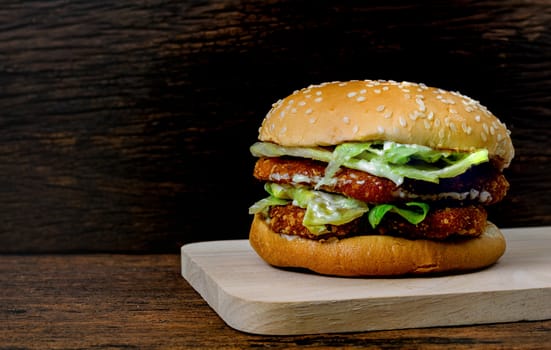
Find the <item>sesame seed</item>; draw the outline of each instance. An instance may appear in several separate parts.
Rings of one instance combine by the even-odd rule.
[[[482,124],[484,132],[487,134],[489,131],[488,127],[486,123],[483,123],[483,126]]]
[[[380,94],[381,92],[381,90],[379,89],[375,89],[373,90],[375,94]]]
[[[491,135],[495,135],[495,129],[492,125],[489,130],[490,130],[490,133]]]
[[[348,85],[347,84],[347,82],[342,82],[337,85],[341,87]]]
[[[287,128],[286,127],[282,127],[280,130],[280,134],[282,134],[286,133]]]
[[[423,120],[425,128],[428,129],[430,129],[431,126],[429,121],[427,120]]]
[[[358,133],[359,129],[358,125],[354,125],[352,130],[354,134]]]
[[[366,89],[362,89],[361,91],[360,89],[360,94],[364,94],[368,91]]]
[[[356,98],[357,103],[358,102],[362,102],[366,100],[366,97],[362,96],[360,96]]]
[[[499,143],[502,139],[502,134],[499,133],[497,136],[497,139]]]
[[[443,139],[444,137],[444,129],[440,129],[438,132],[438,135],[440,139]]]
[[[440,119],[435,119],[434,122],[434,126],[438,128],[439,126],[440,128],[441,121],[440,123]]]
[[[423,98],[417,97],[416,100],[416,102],[419,106],[419,110],[421,111],[425,111],[426,109],[424,102],[422,99]]]
[[[384,91],[388,91],[389,89],[389,87],[387,86],[385,86],[381,89]]]
[[[321,96],[322,95],[322,91],[318,91],[320,90],[316,91],[316,93],[314,93],[318,96]]]
[[[288,102],[289,105],[292,105],[294,102],[293,98],[292,100],[291,98]]]
[[[481,120],[481,119],[480,115],[477,115],[474,117],[475,121],[480,122]]]
[[[407,126],[407,122],[401,115],[399,118],[399,122],[402,127],[403,127]]]
[[[319,103],[323,100],[322,97],[318,97],[313,100],[318,103]]]
[[[305,101],[301,101],[297,104],[300,106],[302,106],[306,105],[306,102]]]
[[[312,109],[310,108],[306,110],[305,113],[306,114],[311,114],[312,113]]]
[[[449,127],[451,131],[456,132],[457,130],[456,126],[455,125],[453,122],[450,122]]]
[[[433,120],[434,116],[434,112],[431,111],[431,113],[430,111],[427,117],[429,120]]]
[[[391,111],[387,111],[386,113],[385,111],[384,118],[387,119],[388,119],[392,117],[393,112]]]
[[[343,118],[343,122],[346,124],[349,124],[350,122],[350,118],[348,116],[344,116]]]
[[[296,113],[297,111],[297,109],[296,108],[292,108],[291,111],[292,113]]]
[[[357,95],[357,92],[349,92],[347,95],[348,98],[352,98]]]
[[[380,105],[376,107],[376,111],[381,112],[385,109],[385,105]]]
[[[482,131],[481,133],[481,137],[484,142],[488,141],[487,140],[487,135],[486,133]]]
[[[379,125],[377,128],[378,132],[382,134],[383,132],[384,134],[384,128],[383,127]]]

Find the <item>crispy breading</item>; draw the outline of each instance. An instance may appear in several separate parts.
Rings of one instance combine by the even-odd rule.
[[[328,232],[318,236],[310,232],[302,223],[304,217],[305,209],[290,204],[272,207],[269,212],[269,225],[272,230],[281,234],[294,235],[312,239],[326,239],[330,237],[341,237],[354,235],[375,234],[398,236],[414,239],[426,238],[437,240],[441,240],[451,237],[461,236],[468,237],[477,237],[483,232],[486,226],[487,214],[486,210],[480,206],[475,206],[444,208],[437,208],[430,210],[424,221],[417,225],[411,224],[401,217],[393,213],[388,213],[376,228],[372,229],[365,216],[341,226],[327,225]]]
[[[416,225],[410,223],[393,213],[388,213],[376,230],[381,234],[393,235],[416,239],[417,238],[427,238],[437,240],[445,239],[451,236],[460,236],[477,237],[485,230],[487,219],[487,212],[482,206],[468,206],[466,207],[454,207],[440,208],[430,211],[426,218],[420,223]]]
[[[288,205],[271,207],[269,213],[270,219],[269,224],[273,231],[283,234],[294,235],[312,239],[319,239],[331,237],[340,237],[345,236],[353,232],[359,232],[361,220],[355,220],[349,223],[341,225],[326,225],[329,232],[320,235],[316,235],[310,232],[302,223],[305,213],[305,209],[289,204]]]
[[[324,185],[320,188],[329,192],[339,193],[370,203],[384,203],[417,199],[429,201],[460,201],[466,203],[476,203],[488,205],[501,201],[509,189],[509,184],[503,174],[493,169],[488,163],[473,167],[465,173],[452,179],[441,179],[439,184],[407,179],[400,187],[388,179],[379,177],[360,171],[343,167],[335,174],[335,181],[328,185]],[[314,186],[323,178],[326,165],[325,163],[304,159],[280,157],[261,158],[256,162],[253,174],[259,180],[266,181]]]

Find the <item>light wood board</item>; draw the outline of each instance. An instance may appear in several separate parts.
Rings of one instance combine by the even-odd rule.
[[[268,265],[255,254],[247,240],[212,241],[187,244],[182,247],[182,275],[229,326],[248,333],[282,335],[345,332],[478,324],[532,320],[551,319],[551,227],[502,229],[508,244],[506,253],[494,266],[477,272],[448,276],[397,278],[353,278],[331,277],[274,268]]]

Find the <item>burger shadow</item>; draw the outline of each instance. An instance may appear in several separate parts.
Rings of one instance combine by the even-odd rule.
[[[492,268],[495,264],[489,266],[476,269],[451,271],[447,272],[434,272],[412,273],[408,273],[400,275],[379,275],[375,276],[371,275],[353,276],[349,276],[322,274],[305,268],[289,267],[283,267],[271,266],[274,268],[282,271],[319,277],[336,278],[351,280],[386,280],[390,279],[394,280],[417,279],[421,280],[424,279],[443,278],[448,277],[462,276],[475,274],[488,269]]]

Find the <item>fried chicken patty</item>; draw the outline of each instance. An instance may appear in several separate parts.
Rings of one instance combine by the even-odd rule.
[[[302,223],[305,213],[305,209],[289,204],[288,205],[274,206],[269,209],[269,225],[273,231],[282,234],[295,235],[311,239],[317,239],[333,237],[342,237],[354,232],[360,232],[362,224],[361,220],[357,219],[342,225],[326,225],[328,232],[321,235],[316,235],[310,232]]]
[[[405,179],[402,185],[398,186],[389,179],[375,176],[362,171],[342,167],[335,176],[335,180],[328,185],[324,185],[320,188],[328,192],[341,193],[350,197],[370,203],[386,203],[404,200],[445,201],[458,201],[466,203],[477,203],[485,205],[490,205],[502,200],[509,189],[509,184],[504,175],[490,166],[489,162],[473,167],[463,174],[449,179],[443,179],[437,184],[417,180]],[[260,158],[255,165],[253,174],[258,180],[299,185],[315,186],[324,177],[326,163],[305,159],[280,157]]]
[[[268,224],[274,232],[282,234],[295,235],[311,239],[326,239],[330,237],[341,237],[354,235],[375,234],[398,236],[414,239],[424,238],[438,240],[459,236],[470,237],[477,237],[486,229],[487,211],[482,206],[473,206],[449,208],[437,208],[430,210],[426,218],[421,223],[414,225],[397,215],[389,213],[375,229],[371,228],[365,217],[360,218],[346,224],[337,226],[333,225],[327,225],[328,232],[321,235],[316,235],[310,232],[302,223],[306,210],[291,204],[270,207]]]

